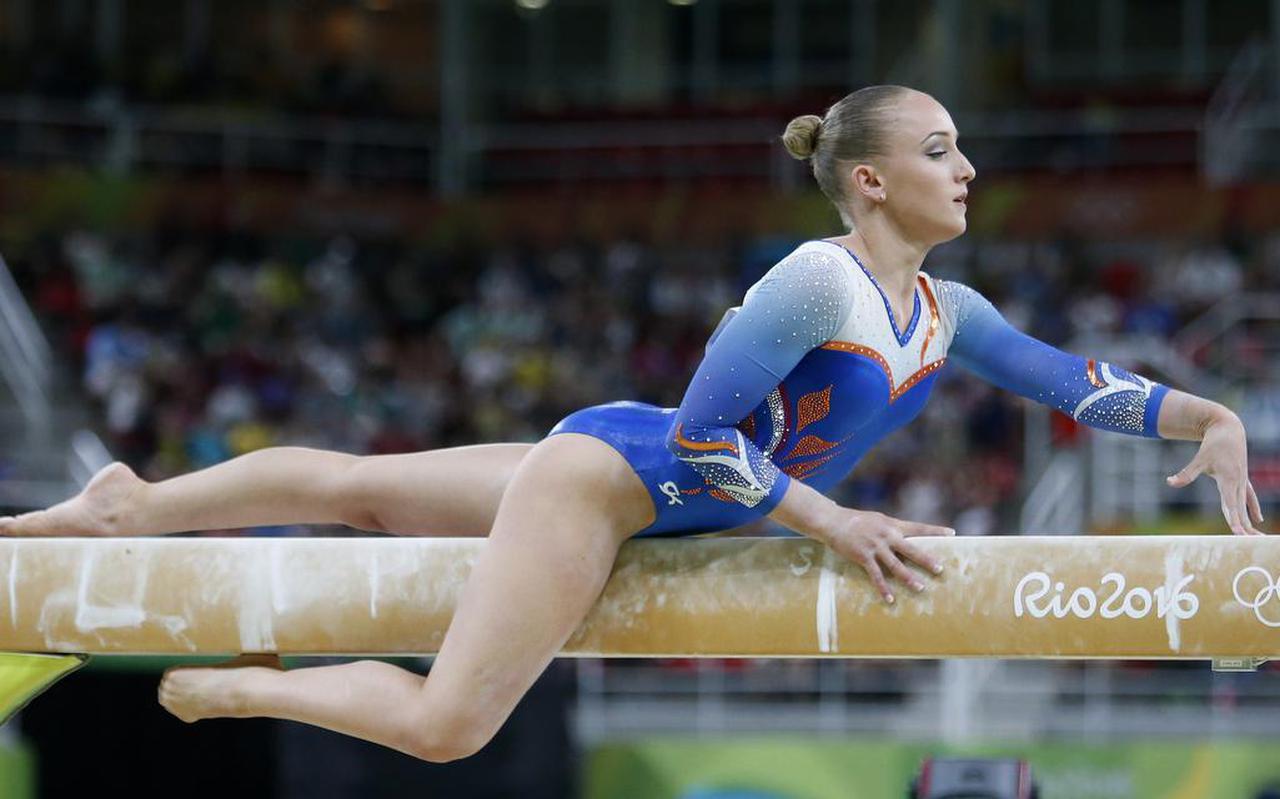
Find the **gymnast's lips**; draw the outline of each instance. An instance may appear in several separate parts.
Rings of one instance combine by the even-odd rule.
[[[954,198],[953,201],[961,204],[962,205],[967,205],[967,191]]]

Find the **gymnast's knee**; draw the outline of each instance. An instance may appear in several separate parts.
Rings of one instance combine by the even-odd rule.
[[[324,492],[324,498],[334,504],[333,513],[341,523],[356,529],[372,531],[388,531],[377,509],[377,493],[364,465],[371,463],[369,458],[356,458],[346,468],[335,471],[331,483]]]
[[[419,715],[420,721],[416,722],[405,750],[414,757],[432,763],[445,763],[467,758],[479,752],[493,738],[497,728],[483,719],[476,718],[475,714],[464,713],[437,712]]]
[[[483,749],[493,738],[493,734],[477,735],[475,731],[467,730],[423,731],[413,737],[406,750],[416,758],[429,763],[450,763],[467,758]]]

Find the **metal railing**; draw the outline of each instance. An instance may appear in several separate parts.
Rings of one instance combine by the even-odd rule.
[[[573,719],[579,740],[588,745],[645,734],[669,733],[727,735],[755,732],[892,735],[907,740],[1089,739],[1104,740],[1130,736],[1179,737],[1280,735],[1280,683],[1273,674],[1213,672],[1207,663],[1197,669],[1161,669],[1156,680],[1147,669],[1130,669],[1111,661],[998,661],[985,659],[949,661],[748,660],[726,669],[719,661],[695,661],[690,668],[584,659],[576,662],[578,693]]]
[[[0,160],[36,165],[62,163],[126,172],[176,169],[232,175],[250,171],[369,184],[415,185],[439,189],[444,175],[459,171],[467,188],[515,186],[536,182],[720,178],[761,180],[783,192],[795,186],[802,166],[788,159],[777,142],[786,120],[766,115],[709,121],[608,119],[598,121],[515,124],[468,124],[451,147],[442,147],[436,125],[275,115],[251,118],[220,109],[189,109],[116,105],[102,110],[11,96],[0,98]],[[1116,108],[1101,114],[1082,111],[1022,111],[956,114],[968,155],[982,169],[998,171],[1105,167],[1117,165],[1196,165],[1202,113],[1197,107]],[[446,164],[443,159],[461,159],[462,164]]]
[[[1205,350],[1209,352],[1202,368],[1210,373],[1225,371],[1230,365],[1224,353],[1212,350],[1213,343],[1223,340],[1243,322],[1280,322],[1280,293],[1245,293],[1225,297],[1187,325],[1174,336],[1171,343],[1174,350],[1194,357]]]
[[[9,97],[0,102],[0,156],[25,164],[69,163],[121,172],[175,168],[233,174],[251,171],[386,182],[431,183],[433,175],[438,133],[432,126],[282,115],[256,118],[217,108],[190,109],[119,105],[100,110],[72,104],[56,104],[28,97]]]

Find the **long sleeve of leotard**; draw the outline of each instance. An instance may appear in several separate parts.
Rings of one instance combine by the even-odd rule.
[[[667,437],[669,451],[700,473],[706,482],[746,506],[770,512],[781,500],[791,479],[734,426],[753,411],[809,351],[833,339],[852,307],[848,266],[825,252],[801,249],[781,261],[747,292],[740,310],[729,312],[715,333],[681,403]]]
[[[965,284],[949,281],[938,281],[941,300],[955,322],[955,333],[947,356],[994,385],[1065,412],[1081,423],[1097,428],[1128,434],[1158,438],[1157,423],[1160,406],[1169,389],[1163,385],[1105,362],[1066,353],[1014,329],[984,296]]]

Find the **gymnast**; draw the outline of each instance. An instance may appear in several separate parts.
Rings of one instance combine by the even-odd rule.
[[[933,278],[920,269],[929,249],[966,231],[966,191],[976,172],[958,147],[958,134],[946,109],[927,94],[899,86],[873,86],[848,94],[820,117],[802,115],[787,126],[782,142],[795,158],[808,160],[820,187],[839,211],[849,233],[802,244],[753,285],[717,327],[678,409],[620,401],[579,410],[563,419],[538,444],[500,443],[370,458],[289,446],[259,450],[200,471],[150,484],[119,462],[105,468],[77,496],[49,509],[0,520],[0,534],[15,536],[121,536],[287,524],[332,524],[405,535],[488,536],[489,541],[462,591],[452,623],[426,678],[376,660],[285,670],[274,656],[248,656],[217,666],[168,669],[159,688],[160,704],[185,722],[214,717],[276,717],[321,726],[437,763],[468,757],[485,745],[593,607],[623,542],[636,536],[677,536],[731,529],[766,516],[858,563],[885,602],[895,602],[891,581],[918,592],[942,567],[913,537],[952,535],[954,530],[839,506],[825,495],[873,445],[917,416],[948,359],[1007,390],[1061,410],[1088,426],[1132,435],[1201,441],[1197,455],[1168,484],[1181,488],[1203,473],[1217,480],[1225,520],[1234,534],[1257,534],[1262,512],[1247,474],[1245,428],[1225,406],[1169,388],[1110,364],[1061,352],[1012,328],[985,297],[966,285]]]

